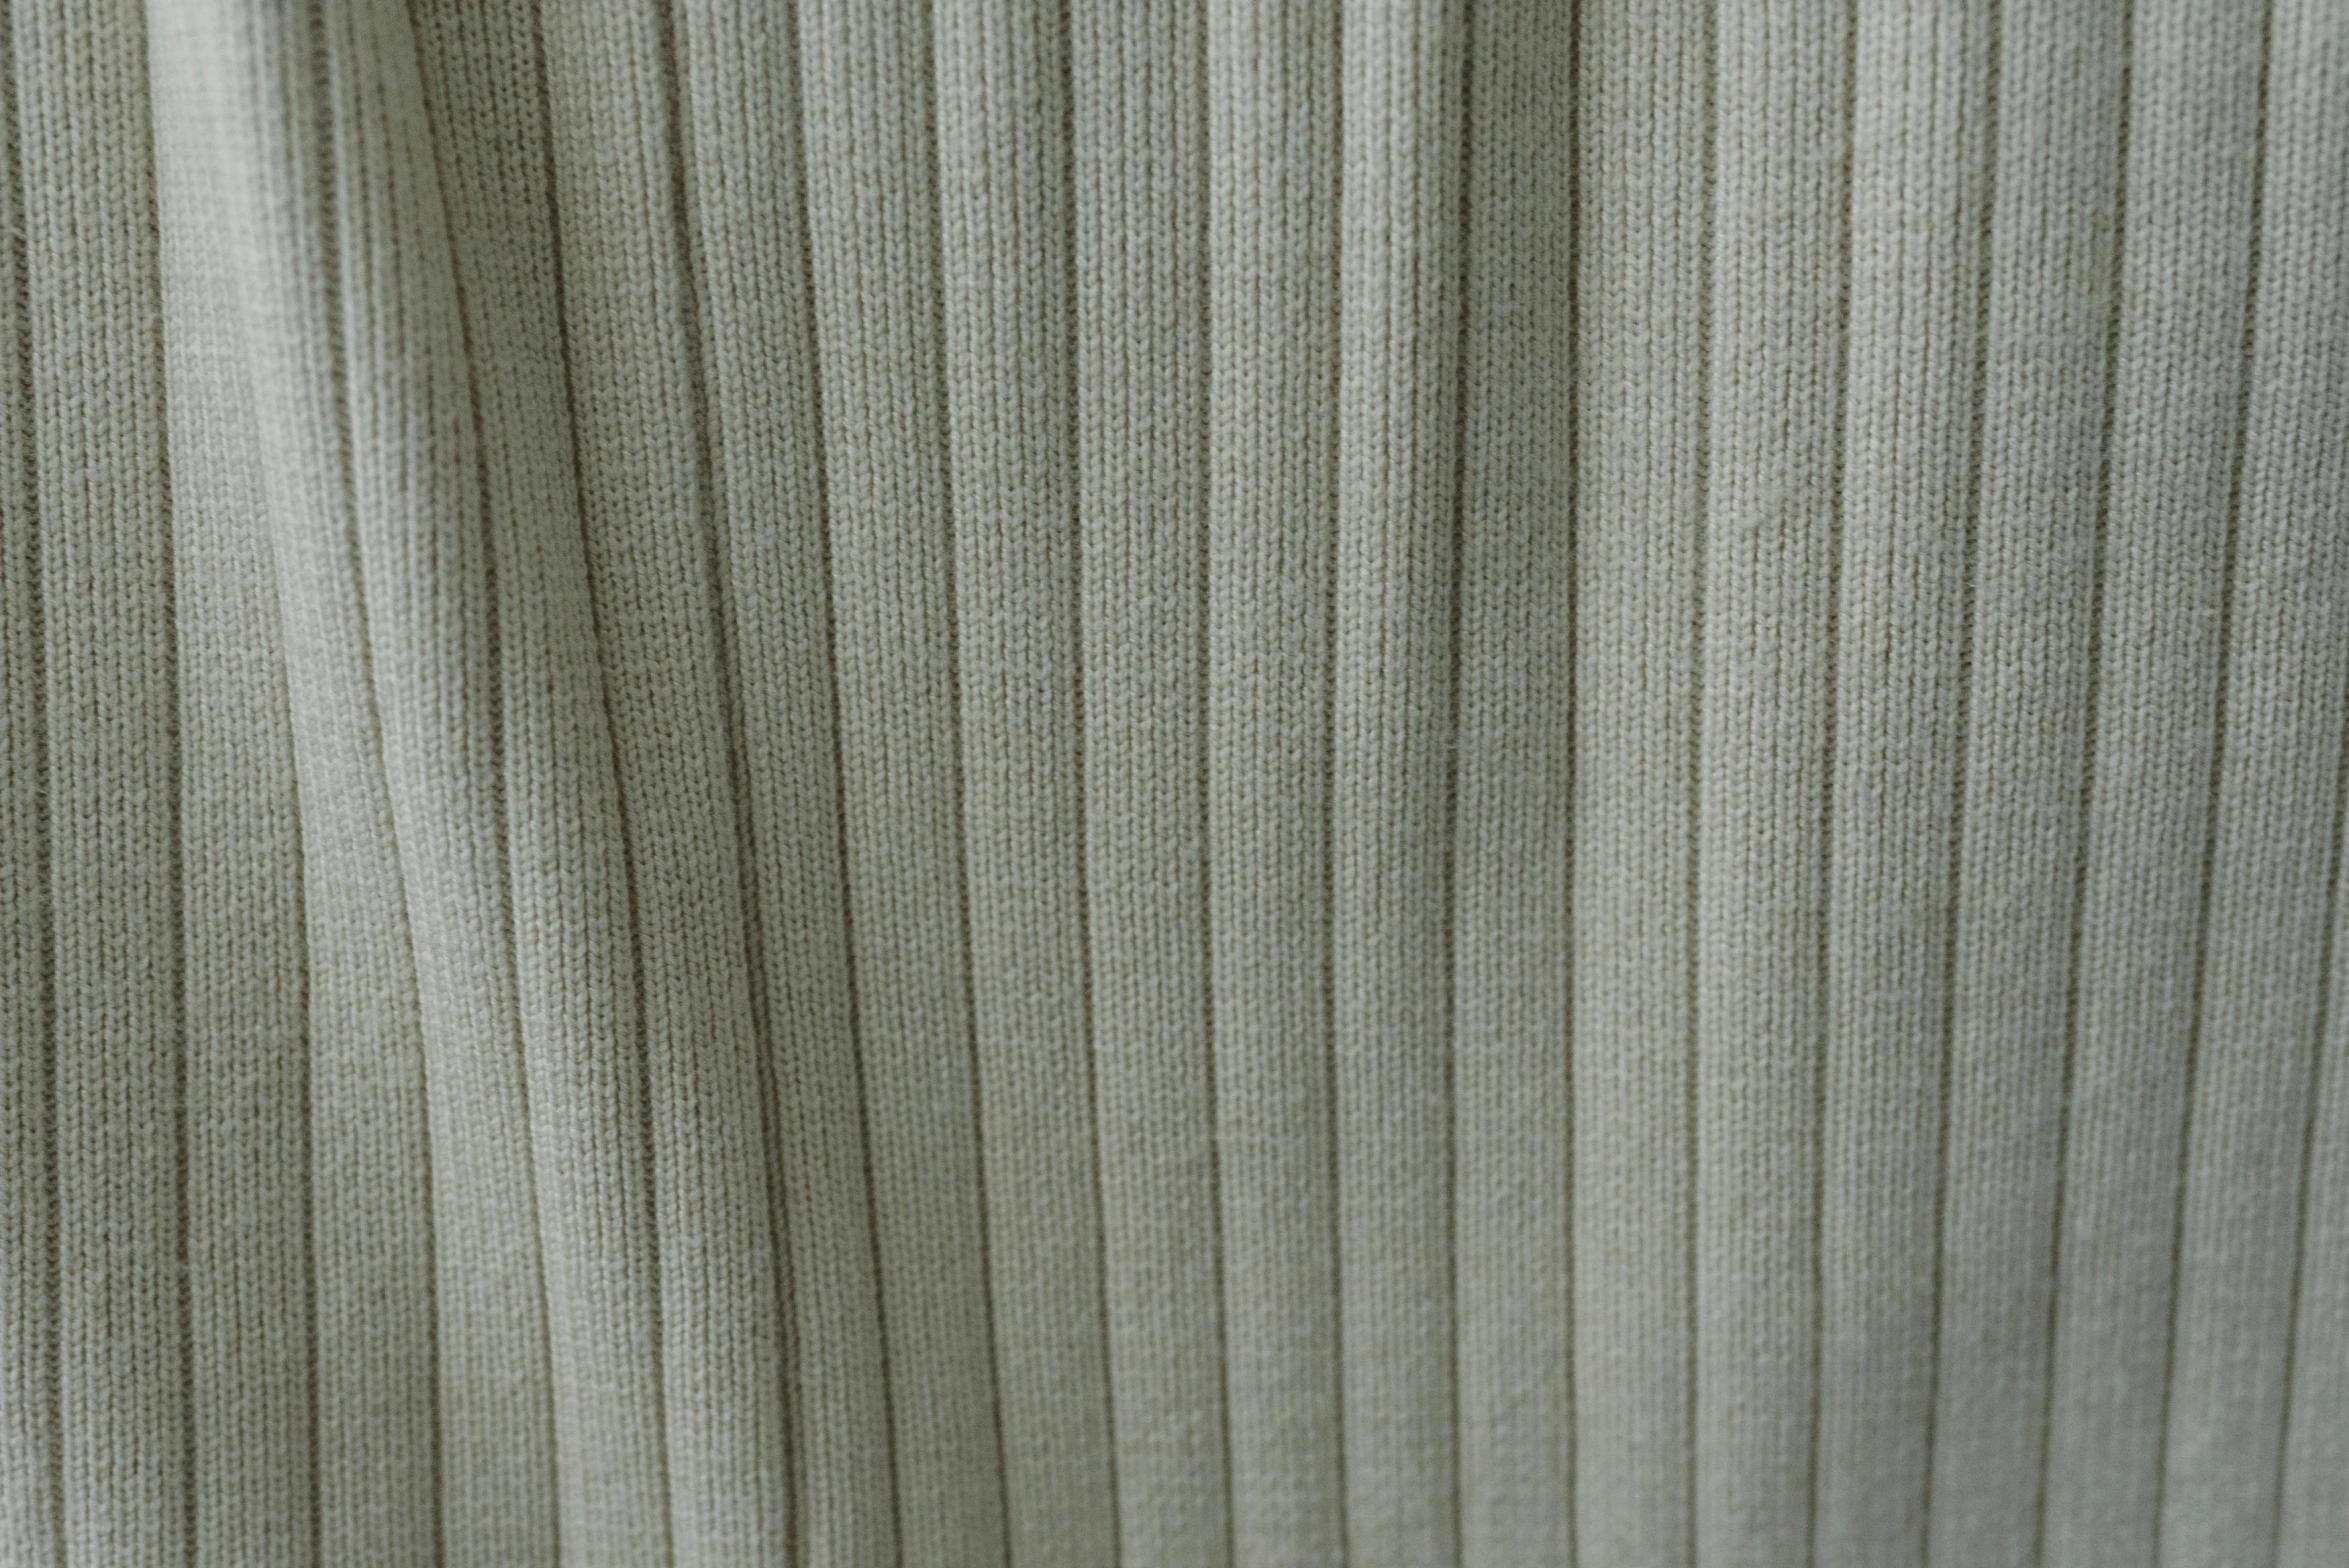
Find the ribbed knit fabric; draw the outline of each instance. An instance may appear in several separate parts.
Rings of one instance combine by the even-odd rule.
[[[2349,10],[2337,1],[1139,0],[8,0],[0,21],[0,1564],[798,1564],[1698,1568],[2338,1568],[2349,1561],[2349,923],[2340,919],[2349,723]]]

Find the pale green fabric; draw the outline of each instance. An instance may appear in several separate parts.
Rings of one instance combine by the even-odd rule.
[[[1622,1568],[2337,1568],[2349,1560],[2349,930],[2339,918],[2349,681],[2349,10],[2334,0],[1884,0],[1132,0],[11,0],[0,26],[0,1564],[1618,1565]]]

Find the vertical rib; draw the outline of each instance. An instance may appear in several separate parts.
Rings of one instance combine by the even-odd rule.
[[[1433,0],[1395,14],[1355,5],[1342,20],[1344,89],[1333,777],[1333,980],[1348,1537],[1352,1555],[1369,1562],[1439,1562],[1456,1557],[1453,1343],[1449,852],[1454,584],[1456,572],[1459,313],[1465,16],[1458,0]]]
[[[232,108],[220,140],[240,276],[247,369],[253,390],[287,672],[305,876],[303,902],[308,951],[309,1094],[320,1558],[426,1562],[440,1553],[430,1165],[416,971],[369,659],[350,480],[331,125],[311,19],[268,15],[226,4],[204,16],[212,101]]]
[[[198,1565],[315,1561],[315,1436],[311,1405],[311,1291],[305,1242],[308,1220],[301,844],[285,686],[287,678],[261,486],[259,436],[240,343],[235,258],[211,220],[228,195],[216,151],[218,111],[202,98],[202,43],[176,14],[160,7],[149,15],[165,337],[166,401],[171,445],[184,889],[186,1150],[189,1271],[193,1559]]]
[[[551,1551],[554,1507],[548,1440],[545,1329],[507,909],[491,588],[461,310],[408,16],[381,4],[342,8],[326,18],[328,109],[336,144],[338,256],[351,500],[372,683],[382,729],[383,765],[415,960],[432,1176],[442,1545],[459,1562]]]
[[[2349,687],[2349,515],[2339,488],[2348,443],[2338,402],[2349,363],[2349,293],[2342,285],[2345,137],[2338,113],[2344,57],[2301,6],[2278,6],[2266,52],[2263,139],[2232,508],[2228,614],[2196,1072],[2179,1245],[2178,1296],[2163,1497],[2162,1562],[2189,1565],[2268,1559],[2276,1548],[2276,1509],[2288,1394],[2303,1177],[2324,991],[2345,687]]]
[[[1217,1217],[1212,1025],[1207,977],[1206,665],[1207,329],[1207,107],[1202,7],[1165,0],[1139,7],[1070,7],[1073,117],[1076,414],[1086,859],[1107,1303],[1121,1551],[1128,1561],[1209,1568],[1230,1561],[1221,1245]]]
[[[1002,1508],[973,1079],[958,786],[951,529],[949,524],[925,23],[918,9],[816,1],[801,8],[811,245],[824,399],[849,882],[899,1480],[902,1550],[908,1560],[993,1563],[1003,1551]]]
[[[1845,291],[1849,19],[1818,8],[1733,3],[1716,18],[1716,193],[1700,763],[1698,1051],[1698,1234],[1697,1556],[1709,1565],[1794,1563],[1810,1557],[1817,1415],[1819,1090],[1827,1005],[1822,969],[1833,668],[1838,439]]]
[[[2091,697],[2095,584],[2124,92],[2125,18],[2106,11],[2061,16],[2015,5],[2001,9],[1989,231],[1967,701],[1952,980],[1938,1352],[1928,1555],[1937,1568],[2027,1562],[2036,1551],[2075,931]]]
[[[645,1190],[630,917],[620,814],[578,507],[547,121],[534,19],[502,8],[439,4],[413,8],[424,105],[434,127],[469,356],[494,591],[500,744],[517,1004],[529,1119],[530,1171],[539,1215],[558,1536],[592,1543],[605,1525],[605,1499],[636,1507],[658,1474],[647,1436],[658,1409],[650,1358],[637,1353],[653,1331],[655,1272]]]
[[[2349,804],[2349,738],[2345,738],[2342,782],[2336,799],[2326,979],[2310,1088],[2311,1110],[2285,1395],[2276,1526],[2277,1568],[2319,1568],[2349,1551],[2349,1501],[2337,1480],[2349,1462],[2349,1237],[2323,1219],[2349,1200],[2349,1025],[2344,1025],[2342,1001],[2348,968],[2341,919],[2345,804]],[[2329,483],[2336,488],[2349,474],[2336,444]]]
[[[178,793],[172,579],[152,157],[142,9],[133,2],[60,4],[24,6],[14,18],[34,474],[49,821],[50,987],[63,1548],[68,1558],[181,1557],[188,1549],[179,1080],[181,1067],[175,833]]]
[[[2100,612],[2094,782],[2088,821],[2071,1130],[2068,1137],[2049,1451],[2047,1555],[2066,1565],[2148,1561],[2156,1540],[2174,1256],[2214,742],[2229,489],[2239,417],[2239,366],[2243,347],[2262,21],[2255,11],[2175,4],[2140,7],[2134,25],[2111,463]]]
[[[772,1040],[771,1000],[765,964],[765,914],[745,748],[745,700],[732,576],[733,497],[717,458],[717,427],[734,413],[722,405],[712,364],[708,250],[703,234],[701,169],[710,155],[693,106],[680,20],[672,6],[660,17],[663,105],[668,123],[673,241],[692,307],[685,313],[701,506],[705,516],[702,566],[716,634],[714,663],[726,752],[730,830],[716,845],[716,855],[734,862],[744,953],[744,988],[757,1112],[753,1167],[762,1174],[770,1288],[776,1297],[773,1324],[776,1373],[775,1437],[761,1442],[782,1465],[780,1481],[761,1475],[748,1490],[757,1494],[721,1502],[720,1549],[777,1562],[788,1561],[799,1534],[794,1486],[800,1474],[794,1425],[797,1326],[790,1298]],[[753,1526],[745,1503],[769,1516]],[[751,1389],[754,1409],[769,1396]]]
[[[787,17],[698,2],[680,10],[681,102],[691,119],[690,187],[697,233],[709,428],[727,612],[731,619],[766,988],[794,1345],[795,1532],[809,1560],[886,1561],[894,1555],[887,1402],[859,1092],[841,849],[820,415],[804,202],[773,200],[766,175],[779,166],[802,178],[796,50]]]
[[[1824,1092],[1818,1562],[1825,1564],[1922,1564],[1935,1335],[1954,832],[1965,719],[1965,614],[1990,110],[1990,48],[1995,19],[1986,5],[1867,8],[1856,23],[1849,295],[1829,845],[1828,1010]]]
[[[36,513],[35,388],[26,284],[28,262],[12,18],[0,14],[0,234],[0,297],[7,313],[0,334],[0,945],[0,968],[10,979],[0,990],[0,1103],[10,1107],[7,1137],[0,1138],[0,1557],[57,1568],[63,1561],[58,1383],[58,1291],[51,936],[48,896],[49,812],[42,551]]]
[[[1059,8],[952,0],[934,9],[943,318],[972,979],[1010,1556],[1019,1563],[1099,1563],[1115,1558],[1115,1512],[1102,1320],[1084,945],[1083,812],[1076,624],[1076,531],[1067,147],[1068,41]]]
[[[1460,437],[1455,823],[1452,849],[1456,1264],[1461,1558],[1468,1562],[1570,1561],[1575,1508],[1569,903],[1573,645],[1574,266],[1558,250],[1574,236],[1574,19],[1564,8],[1485,3],[1474,12],[1467,34]]]
[[[564,217],[563,274],[584,497],[582,508],[635,898],[660,1284],[659,1341],[672,1549],[684,1558],[764,1559],[783,1547],[786,1507],[780,1322],[746,934],[706,485],[701,459],[692,280],[680,240],[662,17],[649,5],[567,18],[547,34],[557,204]]]
[[[1588,1],[1580,17],[1574,473],[1572,1014],[1574,1487],[1579,1545],[1589,1563],[1686,1564],[1693,1552],[1694,1072],[1698,651],[1702,595],[1712,71],[1710,7]],[[1512,60],[1523,52],[1504,39],[1494,45]]]
[[[2250,479],[2266,478],[2247,492],[2298,547],[2330,548],[2331,575],[2277,583],[2301,615],[2320,615],[2329,589],[2329,646],[2349,619],[2349,565],[2341,555],[2349,533],[2349,216],[2349,124],[2327,108],[2349,95],[2349,30],[2327,6],[2284,0],[2272,19],[2267,212],[2277,229],[2262,246],[2261,344],[2272,328],[2280,364],[2253,381],[2282,407],[2256,407]],[[2278,1568],[2308,1568],[2349,1555],[2349,1491],[2338,1478],[2349,1471],[2349,1229],[2337,1221],[2349,1208],[2349,936],[2341,888],[2343,821],[2349,777],[2336,777],[2326,926],[2331,948],[2314,956],[2327,967],[2308,1070],[2311,1127],[2299,1200],[2301,1220],[2281,1422],[2277,1536]],[[2336,672],[2328,689],[2320,677],[2296,689],[2338,731],[2349,726],[2343,680]]]
[[[1262,7],[1208,0],[1210,386],[1208,568],[1209,881],[1235,1559],[1328,1563],[1344,1554],[1329,997],[1329,717],[1338,363],[1338,30],[1334,4]]]

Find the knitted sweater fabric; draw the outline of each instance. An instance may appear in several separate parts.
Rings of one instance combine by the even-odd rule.
[[[0,1552],[6,1565],[680,1564],[1713,1568],[2336,1568],[2349,1561],[2349,923],[2340,919],[2349,691],[2349,5],[2317,0],[542,0],[6,0],[0,11]]]

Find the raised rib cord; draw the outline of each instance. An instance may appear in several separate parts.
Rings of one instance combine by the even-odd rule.
[[[1980,9],[1928,5],[1864,9],[1854,36],[1848,374],[1844,393],[1834,696],[1821,1233],[1822,1312],[1815,1561],[1822,1565],[1921,1565],[1934,1399],[1955,828],[1968,718],[1964,665],[1977,427],[1974,412],[1991,120],[1990,44],[1997,17]]]
[[[1569,228],[1575,158],[1572,17],[1535,3],[1472,5],[1465,20],[1467,150],[1459,421],[1451,455],[1459,467],[1454,675],[1457,709],[1450,878],[1454,915],[1448,996],[1453,1036],[1453,1246],[1460,1555],[1463,1560],[1569,1562],[1574,1556],[1575,1475],[1572,1063],[1563,1047],[1569,1025],[1573,583],[1573,270],[1549,264],[1552,236]]]
[[[1820,1430],[1822,1104],[1829,1014],[1828,841],[1836,666],[1835,608],[1849,203],[1850,19],[1819,6],[1731,0],[1716,15],[1707,482],[1697,744],[1696,1113],[1695,1557],[1711,1568],[1811,1560]]]
[[[1970,590],[1972,607],[1946,1071],[1938,1336],[1927,1560],[1939,1568],[2031,1562],[2039,1537],[2053,1275],[2075,971],[2078,868],[2094,666],[2091,637],[2103,485],[2125,19],[2107,8],[2063,16],[2011,4],[2000,14],[1990,190]],[[2076,75],[2061,64],[2075,52],[2089,65]]]
[[[1695,1365],[1695,989],[1698,655],[1704,581],[1713,38],[1709,6],[1592,0],[1581,7],[1578,52],[1573,474],[1571,998],[1574,1537],[1584,1562],[1687,1563],[1693,1550]],[[1482,45],[1497,57],[1518,47],[1488,27]]]
[[[1330,712],[1337,419],[1337,14],[1328,0],[1269,6],[1207,0],[1209,154],[1207,550],[1209,936],[1225,1317],[1233,1560],[1316,1564],[1342,1560],[1344,1543],[1330,988]]]
[[[0,0],[0,1564],[1336,1568],[2338,1568],[2349,1532],[2349,11],[2335,1],[1786,0]]]
[[[2133,18],[2104,534],[2090,791],[2049,1425],[2045,1547],[2052,1562],[2119,1565],[2153,1560],[2159,1534],[2179,1209],[2195,1044],[2234,446],[2237,442],[2258,140],[2262,19],[2256,7],[2140,4]]]

